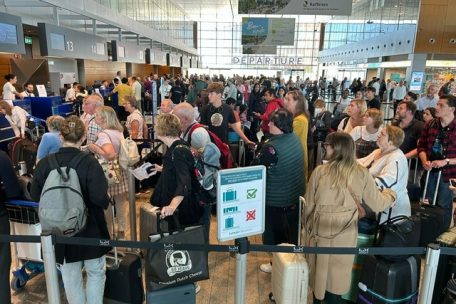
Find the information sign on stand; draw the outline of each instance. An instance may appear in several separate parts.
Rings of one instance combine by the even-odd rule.
[[[218,172],[217,187],[217,208],[218,230],[218,241],[227,241],[264,233],[265,221],[265,200],[266,168],[263,166],[253,166],[249,167],[221,170]]]
[[[41,97],[47,97],[47,93],[46,90],[45,85],[36,85],[37,90],[38,92],[38,96]]]

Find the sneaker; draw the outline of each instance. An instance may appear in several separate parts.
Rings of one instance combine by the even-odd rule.
[[[264,263],[266,264],[261,264],[260,266],[260,270],[266,273],[272,273],[272,264],[270,263]]]
[[[199,284],[198,283],[194,283],[195,287],[195,294],[197,294],[200,290],[201,288]]]

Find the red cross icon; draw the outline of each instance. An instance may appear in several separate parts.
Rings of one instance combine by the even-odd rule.
[[[247,211],[246,216],[246,221],[255,220],[256,216],[256,209],[249,211]]]

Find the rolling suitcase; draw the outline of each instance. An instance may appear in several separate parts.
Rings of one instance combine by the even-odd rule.
[[[436,200],[438,191],[435,191],[435,193],[431,204],[424,204],[421,202],[411,204],[411,211],[412,215],[418,215],[421,219],[421,225],[420,246],[426,246],[430,243],[435,241],[437,237],[447,230],[448,227],[445,227],[445,216],[446,210],[436,205]],[[427,172],[425,187],[423,194],[423,202],[426,195],[429,178],[430,171]],[[437,181],[436,189],[438,189],[439,184],[441,176],[441,171],[439,171]]]
[[[142,283],[142,267],[139,255],[132,253],[118,253],[116,247],[114,247],[114,253],[106,255],[106,278],[104,296],[105,303],[110,304],[122,304],[126,303],[131,304],[139,304],[143,303],[144,295],[144,291]],[[114,210],[114,206],[112,206],[113,224],[113,232],[115,228],[114,222],[115,220]]]
[[[438,304],[442,303],[445,297],[445,288],[448,281],[452,279],[456,278],[456,257],[449,255],[440,255],[437,270],[432,300],[432,304]],[[437,238],[437,243],[442,247],[456,247],[456,227],[452,227],[446,232],[441,235]]]
[[[367,304],[400,303],[416,303],[418,294],[418,290],[420,269],[420,263],[421,261],[419,256],[411,256],[406,261],[400,262],[391,262],[376,258],[375,256],[370,255],[366,256],[359,284],[358,303]]]
[[[309,280],[309,269],[303,253],[274,253],[272,261],[273,268],[272,271],[272,291],[276,304],[300,304],[307,303],[307,299]],[[280,244],[282,245],[295,246],[291,244]]]
[[[146,301],[147,304],[196,304],[195,284],[185,284],[187,285],[176,286],[178,287],[169,288],[153,291],[147,292]]]
[[[139,217],[140,229],[140,241],[149,241],[149,235],[157,233],[157,213],[161,209],[148,203],[146,203],[142,205],[141,204]],[[160,221],[161,229],[163,231],[168,231],[168,228],[166,227],[167,223],[166,221]],[[142,249],[142,253],[145,255],[147,249]]]

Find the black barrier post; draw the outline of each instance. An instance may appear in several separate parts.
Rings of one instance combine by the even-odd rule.
[[[235,297],[235,304],[244,304],[245,300],[246,273],[247,269],[246,266],[247,258],[247,254],[250,250],[250,244],[247,237],[235,239],[235,245],[238,251],[236,255],[236,274]]]

